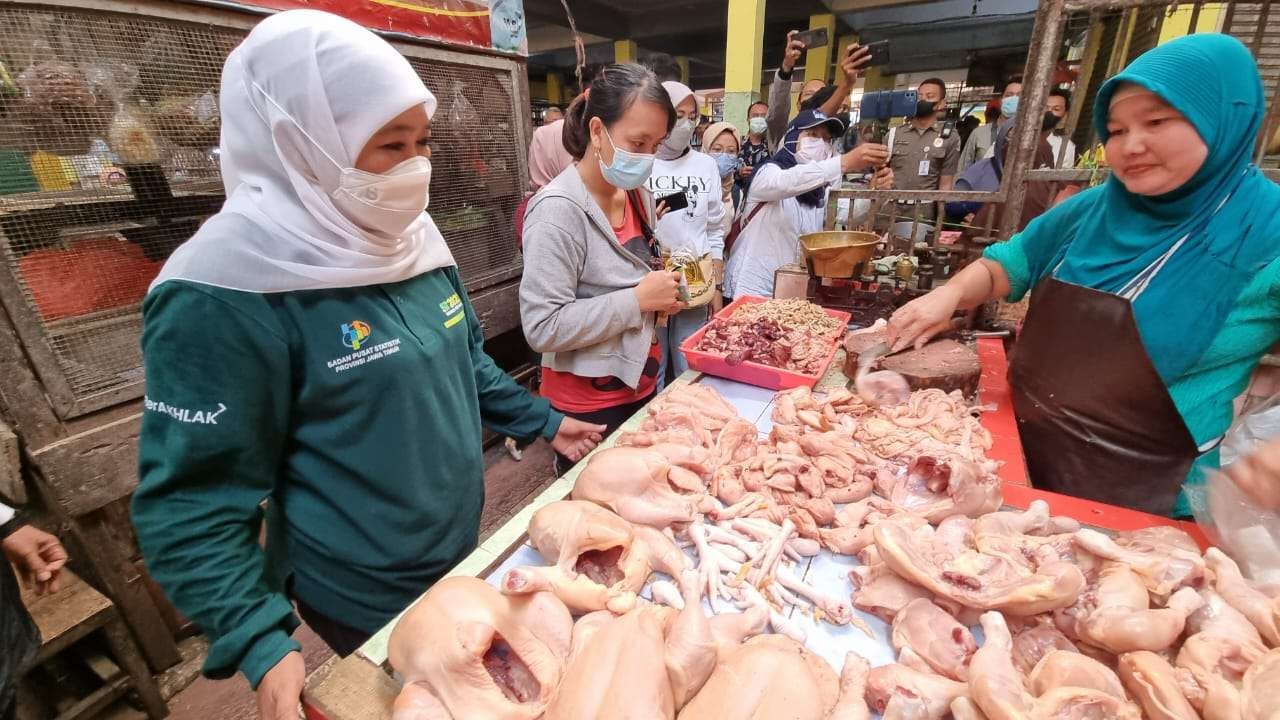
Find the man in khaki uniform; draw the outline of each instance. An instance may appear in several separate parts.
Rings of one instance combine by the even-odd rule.
[[[941,79],[931,78],[920,83],[917,90],[918,104],[916,116],[891,131],[891,156],[890,165],[894,172],[896,188],[904,190],[952,190],[961,152],[960,135],[950,128],[945,128],[942,121],[946,111],[945,87]],[[930,203],[921,210],[921,220],[932,221],[936,204]],[[914,211],[910,203],[899,203],[898,214],[909,219]]]

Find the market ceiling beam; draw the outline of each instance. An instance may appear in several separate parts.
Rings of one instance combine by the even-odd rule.
[[[879,8],[919,4],[925,4],[929,0],[823,0],[823,4],[827,6],[833,13],[847,13]]]
[[[606,3],[593,0],[566,0],[573,15],[575,24],[579,32],[615,39],[632,37],[627,13]],[[561,0],[523,0],[526,19],[567,27],[568,21]]]

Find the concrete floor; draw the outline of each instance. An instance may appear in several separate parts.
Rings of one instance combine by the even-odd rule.
[[[547,444],[540,442],[526,450],[522,462],[514,462],[500,445],[486,453],[486,502],[481,524],[482,538],[500,526],[554,479],[552,452]],[[242,675],[238,675],[232,679],[217,681],[199,677],[172,696],[169,702],[170,720],[257,720],[256,698]],[[333,653],[311,629],[304,625],[294,634],[301,644],[308,671],[320,667]],[[206,646],[203,638],[191,638],[182,644],[185,662],[170,673],[169,683],[184,684],[203,659]],[[145,720],[146,716],[124,701],[101,715],[101,720]],[[162,678],[162,688],[167,680]]]

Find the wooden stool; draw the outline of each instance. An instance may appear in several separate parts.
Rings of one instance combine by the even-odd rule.
[[[57,592],[40,597],[24,589],[22,599],[40,631],[43,643],[33,667],[61,653],[93,632],[101,630],[118,666],[101,687],[60,714],[56,720],[93,717],[132,689],[136,691],[148,717],[154,720],[166,717],[168,710],[157,685],[136,644],[112,602],[68,570],[63,569],[60,578],[61,589]]]

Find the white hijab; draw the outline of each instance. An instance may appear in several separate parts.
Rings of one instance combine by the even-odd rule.
[[[350,168],[371,136],[393,118],[416,105],[424,104],[429,115],[435,114],[436,100],[403,56],[371,32],[337,15],[311,10],[281,12],[262,21],[228,57],[222,77],[220,105],[222,110],[221,168],[227,199],[222,209],[172,254],[151,287],[175,279],[258,293],[363,286],[401,281],[455,263],[440,231],[426,212],[401,238],[390,239],[365,232],[338,210],[331,198],[342,174],[335,162]]]

